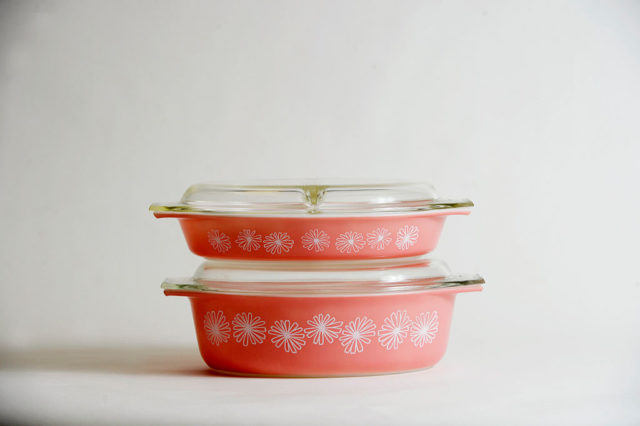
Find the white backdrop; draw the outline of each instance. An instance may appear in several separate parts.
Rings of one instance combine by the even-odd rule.
[[[462,354],[483,347],[487,358],[512,354],[525,366],[556,356],[572,361],[597,349],[603,364],[620,366],[603,379],[602,388],[640,395],[640,280],[637,271],[640,230],[640,5],[636,2],[542,2],[218,1],[214,2],[54,2],[1,3],[0,12],[0,346],[8,350],[34,347],[158,345],[195,345],[189,309],[185,300],[165,298],[158,287],[164,276],[190,275],[200,261],[187,250],[177,222],[155,220],[147,210],[150,202],[177,200],[189,184],[201,181],[323,177],[412,179],[432,181],[443,195],[469,197],[477,204],[471,216],[449,219],[435,256],[445,259],[455,271],[481,273],[487,280],[486,292],[459,297],[448,354]]]

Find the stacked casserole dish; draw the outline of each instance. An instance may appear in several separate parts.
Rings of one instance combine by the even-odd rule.
[[[166,295],[187,296],[191,302],[200,352],[206,363],[214,370],[228,374],[303,377],[378,374],[413,370],[431,367],[441,359],[446,348],[454,299],[457,293],[481,290],[484,280],[478,275],[453,275],[443,262],[425,257],[436,245],[447,216],[469,214],[470,200],[449,200],[438,198],[430,184],[387,184],[333,185],[309,183],[301,185],[229,185],[201,184],[190,186],[179,203],[153,204],[150,208],[158,218],[178,218],[191,251],[207,259],[190,278],[166,279],[162,286]]]

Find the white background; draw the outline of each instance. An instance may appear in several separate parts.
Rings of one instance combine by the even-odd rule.
[[[637,2],[539,2],[220,1],[214,2],[2,2],[0,11],[0,418],[23,422],[178,423],[310,423],[567,424],[637,424],[640,420],[640,280],[637,272],[640,223],[640,7]],[[165,276],[190,275],[200,261],[187,250],[176,221],[156,221],[146,209],[152,201],[175,201],[189,184],[201,181],[312,177],[430,180],[447,197],[469,197],[477,204],[471,216],[449,218],[436,255],[458,272],[480,272],[488,281],[484,292],[459,297],[447,356],[434,369],[419,373],[369,378],[300,380],[239,379],[209,375],[198,357],[188,302],[163,296],[158,286]]]

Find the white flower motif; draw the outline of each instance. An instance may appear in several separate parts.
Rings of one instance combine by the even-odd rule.
[[[310,230],[304,234],[301,240],[304,248],[310,251],[315,249],[315,252],[320,252],[329,247],[330,243],[330,239],[329,235],[325,232],[318,229]]]
[[[205,314],[204,325],[206,334],[209,341],[217,346],[228,341],[230,334],[230,327],[223,312],[220,310],[216,312],[212,311]]]
[[[359,252],[365,245],[365,242],[362,234],[356,232],[350,231],[340,235],[336,240],[336,248],[342,253],[346,253],[350,254]]]
[[[378,332],[378,339],[381,345],[388,350],[392,349],[397,350],[399,344],[401,344],[407,336],[412,323],[408,316],[406,311],[402,311],[398,310],[385,319],[383,324]]]
[[[244,346],[260,344],[265,340],[266,334],[265,321],[262,320],[260,316],[255,316],[250,312],[248,313],[245,312],[236,314],[232,322],[233,328],[233,336],[237,342],[242,344]]]
[[[208,232],[208,238],[209,242],[213,248],[215,250],[220,253],[226,252],[230,249],[231,245],[230,238],[225,234],[217,230],[213,230]]]
[[[391,233],[387,229],[383,228],[377,228],[377,229],[367,234],[367,241],[370,247],[378,250],[382,250],[391,243]]]
[[[304,339],[304,330],[296,322],[292,322],[288,320],[277,320],[271,327],[268,333],[273,336],[271,341],[277,348],[284,347],[285,352],[296,354],[306,343]]]
[[[432,343],[436,336],[438,331],[438,324],[439,326],[437,310],[431,313],[427,312],[421,313],[416,317],[411,327],[410,334],[411,340],[416,347],[423,347],[427,343]]]
[[[418,239],[419,233],[419,228],[414,225],[406,225],[398,231],[397,236],[395,243],[399,250],[406,250],[410,247],[414,245]]]
[[[308,320],[307,323],[310,327],[305,329],[306,336],[309,338],[313,338],[313,343],[317,345],[323,345],[325,342],[329,344],[333,343],[334,339],[337,339],[341,330],[343,323],[342,321],[337,321],[335,318],[328,314],[319,314],[314,316],[312,320]]]
[[[342,334],[339,339],[344,348],[344,352],[348,354],[355,354],[364,351],[364,345],[371,343],[371,339],[375,336],[375,325],[371,319],[366,317],[359,317],[352,321],[343,329]]]
[[[242,250],[249,252],[258,250],[260,248],[260,244],[262,240],[262,235],[257,234],[255,230],[243,229],[238,235],[235,241]]]
[[[287,233],[281,232],[273,232],[264,238],[264,247],[267,252],[271,254],[281,254],[282,252],[287,253],[292,247],[294,243]]]

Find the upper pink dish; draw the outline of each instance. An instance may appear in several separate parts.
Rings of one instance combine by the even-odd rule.
[[[296,185],[245,185],[199,184],[189,187],[179,203],[155,203],[149,208],[157,218],[178,217],[190,250],[202,257],[256,260],[333,260],[411,257],[426,254],[435,248],[447,215],[468,215],[473,203],[466,199],[451,200],[439,198],[431,185],[423,183],[346,184],[338,185],[312,183]]]

